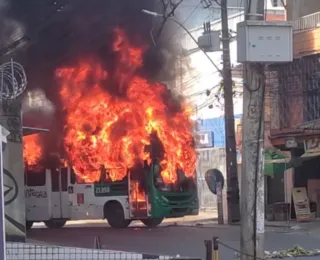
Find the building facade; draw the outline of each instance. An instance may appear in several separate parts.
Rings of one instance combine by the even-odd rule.
[[[207,188],[203,178],[205,172],[211,168],[217,167],[225,173],[225,133],[224,110],[223,85],[221,87],[222,78],[219,72],[202,52],[188,34],[181,32],[180,41],[186,55],[179,60],[176,67],[177,77],[175,86],[177,92],[183,94],[193,106],[194,110],[195,118],[197,122],[197,133],[202,137],[200,147],[198,150],[199,157],[197,170],[199,175],[198,182],[200,190],[201,209],[211,209],[216,206],[211,193]],[[241,156],[240,152],[242,144],[242,138],[241,125],[243,104],[242,101],[242,67],[237,61],[237,47],[236,36],[237,24],[245,19],[243,9],[239,8],[239,12],[230,14],[229,17],[229,28],[233,37],[230,44],[230,54],[234,86],[234,103],[235,125],[236,138],[239,163],[241,162]],[[272,8],[270,0],[265,15],[265,20],[285,20],[284,8],[280,7]],[[222,70],[222,51],[207,53],[212,60],[217,66],[219,70]],[[189,31],[196,40],[203,32],[203,27],[199,26]],[[221,20],[211,21],[211,30],[217,31],[221,31]],[[269,146],[268,139],[269,134],[266,134],[266,142]],[[238,169],[240,179],[241,165]]]
[[[296,21],[300,19],[302,17],[310,15],[320,11],[320,1],[316,0],[286,0],[287,18],[288,21]]]
[[[319,161],[320,151],[320,43],[320,29],[318,28],[320,23],[320,13],[314,13],[300,18],[294,21],[294,61],[290,63],[286,64],[270,66],[267,72],[267,98],[270,104],[270,140],[272,145],[280,149],[291,153],[291,160],[294,166],[292,174],[286,176],[287,181],[290,185],[286,187],[290,193],[288,197],[291,203],[291,187],[306,187],[310,201],[315,203],[320,204],[320,195],[314,187],[318,185],[320,181],[320,165]],[[298,14],[298,4],[304,1],[288,1],[288,19],[295,18]],[[300,10],[303,14],[309,10],[316,10],[316,6],[320,7],[320,1],[308,1],[308,5],[304,0],[306,6]],[[290,3],[297,4],[294,8]],[[319,209],[316,214],[320,215]]]

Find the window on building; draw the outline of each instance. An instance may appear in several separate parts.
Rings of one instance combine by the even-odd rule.
[[[316,72],[317,73],[307,74],[306,77],[306,113],[307,121],[310,121],[315,120],[320,118],[320,74]]]

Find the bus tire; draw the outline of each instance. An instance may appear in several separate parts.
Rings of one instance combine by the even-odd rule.
[[[162,222],[164,218],[150,218],[148,219],[141,219],[141,221],[146,227],[150,228],[154,228],[160,225]]]
[[[53,229],[58,229],[64,227],[65,223],[66,225],[66,220],[51,220],[43,222],[45,223],[46,227]]]
[[[127,228],[130,225],[131,221],[132,220],[125,219],[124,212],[124,210],[122,206],[119,202],[115,201],[112,201],[107,203],[104,208],[104,215],[108,222],[108,223],[112,228],[119,229]]]
[[[26,230],[30,230],[31,229],[33,225],[33,221],[26,221]]]

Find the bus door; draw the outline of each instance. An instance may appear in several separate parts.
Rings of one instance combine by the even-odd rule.
[[[146,183],[144,183],[139,179],[135,179],[133,175],[129,172],[128,175],[128,182],[129,198],[130,218],[135,219],[139,219],[148,218],[150,209],[149,208],[150,203],[149,202],[149,196],[147,195],[146,188]]]
[[[68,205],[69,207],[68,188],[68,169],[66,168],[60,168],[60,170],[58,169],[53,169],[51,170],[52,192],[52,218],[60,219],[64,219],[69,218],[69,212]]]

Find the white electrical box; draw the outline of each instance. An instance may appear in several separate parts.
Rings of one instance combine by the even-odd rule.
[[[198,37],[198,44],[200,48],[207,52],[221,51],[220,42],[220,31],[209,31],[211,32],[204,33],[202,36]]]
[[[260,62],[267,63],[290,62],[293,60],[293,36],[292,23],[285,21],[256,21],[248,20],[237,24],[237,62]]]

